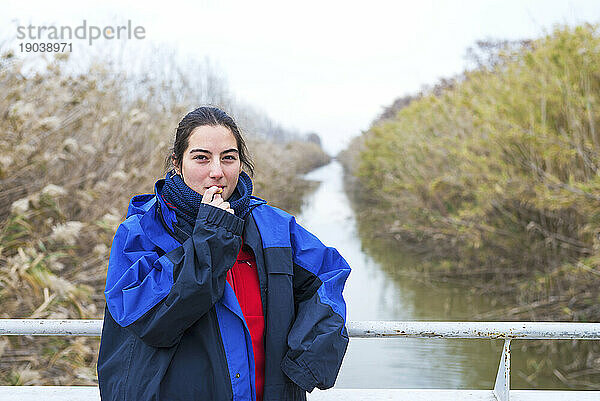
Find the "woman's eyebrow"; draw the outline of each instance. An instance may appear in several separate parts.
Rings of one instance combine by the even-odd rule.
[[[198,148],[197,148],[190,150],[189,154],[196,153],[204,153],[213,154],[210,151]]]
[[[199,148],[195,148],[189,151],[190,154],[195,153],[203,153],[212,154],[212,152],[211,151]],[[221,154],[230,153],[239,153],[238,149],[232,148],[221,152]]]

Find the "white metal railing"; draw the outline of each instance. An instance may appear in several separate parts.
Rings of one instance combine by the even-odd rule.
[[[400,337],[423,338],[488,339],[505,339],[493,393],[497,401],[510,401],[510,342],[514,339],[524,340],[539,339],[561,339],[600,340],[600,323],[525,322],[409,322],[387,321],[354,321],[347,324],[349,337],[362,338],[396,338]],[[0,335],[68,335],[101,336],[102,320],[54,320],[32,319],[0,319]],[[600,392],[592,391],[570,391],[558,393],[580,393],[575,399],[590,399],[590,395],[600,400]],[[520,393],[533,392],[532,390],[518,392]]]

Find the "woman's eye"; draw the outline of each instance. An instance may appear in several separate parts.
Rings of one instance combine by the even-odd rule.
[[[235,156],[228,155],[223,158],[225,160],[236,160]]]
[[[200,160],[205,160],[207,159],[205,155],[197,155],[193,157],[193,159]]]

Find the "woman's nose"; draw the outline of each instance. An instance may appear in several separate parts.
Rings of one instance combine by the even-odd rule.
[[[220,162],[219,163],[218,161],[211,164],[210,173],[211,178],[218,178],[222,176],[223,176],[223,171]]]

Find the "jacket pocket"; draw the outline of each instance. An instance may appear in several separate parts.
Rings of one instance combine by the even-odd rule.
[[[268,307],[274,307],[279,309],[279,313],[289,313],[290,310],[294,311],[293,265],[291,255],[291,250],[288,248],[269,248],[265,250],[265,257],[267,268]],[[282,309],[278,308],[277,305],[285,307]],[[279,314],[277,316],[289,316]]]
[[[129,381],[129,377],[134,348],[136,342],[136,338],[130,335],[130,339],[131,345],[130,343],[128,354],[128,358],[126,364],[125,377],[124,384],[121,388],[121,394],[120,398],[124,401],[126,401],[126,389],[130,388]]]
[[[265,386],[265,392],[264,401],[306,401],[306,392],[299,387],[291,381],[287,380],[284,384],[279,384],[275,385]]]
[[[266,274],[282,274],[293,275],[293,267],[291,249],[286,247],[280,248],[268,248],[264,249],[264,255],[266,267]]]

